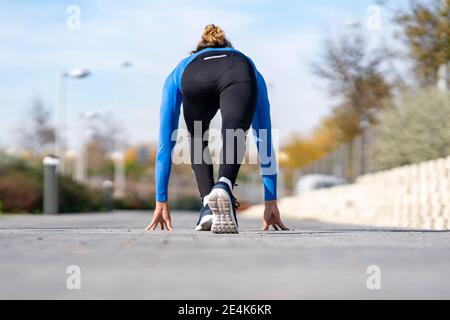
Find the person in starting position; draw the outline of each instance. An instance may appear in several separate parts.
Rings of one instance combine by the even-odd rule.
[[[176,141],[172,135],[178,128],[181,103],[183,106],[183,113],[190,139],[191,162],[203,202],[196,228],[199,231],[211,231],[215,233],[238,233],[238,225],[236,215],[238,203],[232,193],[245,150],[245,137],[240,139],[236,132],[246,133],[252,125],[259,154],[264,192],[265,207],[262,230],[268,230],[270,225],[275,229],[289,230],[281,221],[277,203],[277,175],[275,154],[272,147],[270,108],[265,80],[259,72],[250,58],[233,48],[220,27],[210,24],[205,27],[201,41],[191,55],[180,62],[167,78],[164,87],[160,115],[159,142],[155,166],[156,206],[152,220],[145,230],[154,230],[158,225],[171,231],[172,226],[168,203],[168,185],[172,162],[172,152]],[[206,136],[211,121],[220,108],[222,118],[222,148],[218,182],[214,180],[212,163]]]

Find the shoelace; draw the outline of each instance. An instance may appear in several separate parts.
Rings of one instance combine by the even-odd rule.
[[[236,210],[240,207],[240,203],[238,202],[236,198],[234,198],[234,201]]]
[[[234,198],[234,199],[236,210],[240,207],[240,203],[238,202],[236,198]],[[238,186],[239,186],[236,182],[234,185],[235,187]]]

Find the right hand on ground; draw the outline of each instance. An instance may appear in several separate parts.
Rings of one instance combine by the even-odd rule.
[[[169,208],[167,202],[157,202],[156,205],[153,215],[151,223],[146,227],[145,231],[151,230],[155,230],[159,224],[161,228],[161,230],[168,229],[166,230],[171,230],[173,229],[171,221],[170,213]]]
[[[281,220],[280,213],[277,204],[277,200],[272,200],[274,201],[265,201],[265,207],[263,221],[263,225],[262,230],[265,231],[269,230],[269,226],[271,226],[276,230],[288,230],[290,229],[286,226],[285,226]]]

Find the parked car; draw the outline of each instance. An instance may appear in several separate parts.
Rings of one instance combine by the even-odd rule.
[[[342,185],[347,183],[343,178],[335,176],[325,175],[313,174],[309,174],[301,177],[297,182],[295,188],[295,194],[298,195],[308,191],[332,187]]]

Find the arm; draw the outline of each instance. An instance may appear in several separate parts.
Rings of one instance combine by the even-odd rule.
[[[172,134],[176,129],[177,131],[180,112],[180,108],[182,101],[182,95],[179,89],[177,88],[174,77],[174,71],[167,78],[164,86],[160,111],[159,143],[157,153],[155,167],[156,202],[166,202],[168,199],[168,186],[171,169],[172,161],[171,157],[172,151],[176,143],[176,139],[172,139]]]
[[[258,88],[258,95],[256,109],[252,124],[253,130],[258,151],[264,188],[264,200],[268,201],[277,200],[277,166],[275,153],[273,149],[272,140],[270,108],[266,83],[262,75],[256,70],[256,76]]]
[[[258,150],[259,157],[261,165],[261,171],[264,187],[264,195],[265,205],[262,230],[269,230],[270,225],[276,230],[290,230],[281,220],[280,213],[277,204],[277,164],[272,142],[271,122],[270,113],[270,105],[268,97],[267,87],[264,79],[260,73],[256,71],[258,87],[258,99],[255,113],[252,125]]]
[[[152,220],[145,230],[155,230],[159,224],[162,231],[165,227],[168,231],[173,229],[171,221],[170,213],[167,201],[168,199],[168,186],[172,162],[172,151],[176,143],[176,137],[172,138],[173,134],[178,127],[178,123],[180,112],[180,108],[182,101],[182,95],[175,82],[174,75],[173,71],[167,78],[164,86],[160,111],[159,143],[157,153],[155,167],[156,205]]]

